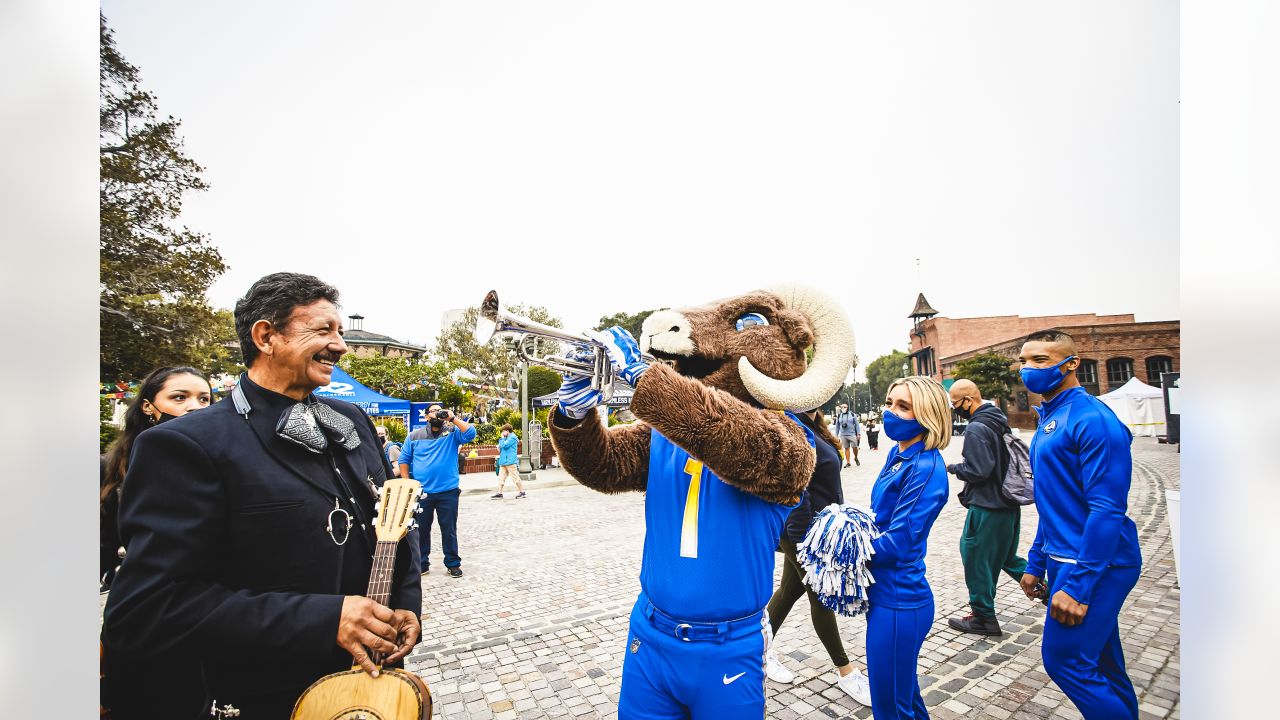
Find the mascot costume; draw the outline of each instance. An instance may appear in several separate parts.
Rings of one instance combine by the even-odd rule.
[[[589,335],[606,346],[615,374],[635,388],[630,410],[643,422],[609,429],[593,410],[603,399],[585,375],[566,374],[549,426],[552,441],[564,468],[582,484],[604,493],[645,492],[646,531],[640,577],[642,589],[630,618],[619,705],[619,720],[658,718],[763,718],[765,709],[764,662],[770,626],[764,609],[772,593],[775,548],[787,515],[798,503],[815,467],[814,438],[791,412],[810,411],[828,400],[842,385],[854,357],[853,333],[845,315],[833,301],[812,288],[790,286],[755,292],[692,308],[654,312],[644,323],[639,343],[621,327]],[[649,364],[644,353],[664,362]]]

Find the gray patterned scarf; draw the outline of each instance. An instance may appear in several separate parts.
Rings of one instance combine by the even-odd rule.
[[[352,421],[326,404],[318,402],[312,403],[299,402],[285,410],[277,424],[276,431],[278,436],[302,446],[314,453],[321,453],[328,448],[330,440],[349,451],[360,446],[361,442]]]

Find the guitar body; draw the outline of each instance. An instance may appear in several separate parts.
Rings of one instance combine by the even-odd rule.
[[[377,678],[370,677],[364,670],[354,666],[351,670],[328,675],[313,683],[298,699],[290,720],[430,720],[432,713],[431,695],[425,683],[412,673],[393,669],[383,669]]]

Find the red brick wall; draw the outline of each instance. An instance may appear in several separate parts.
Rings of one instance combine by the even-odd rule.
[[[1126,357],[1133,360],[1133,376],[1150,385],[1158,385],[1158,378],[1149,378],[1145,361],[1150,357],[1165,356],[1172,358],[1172,372],[1180,372],[1180,321],[1161,321],[1155,322],[1074,326],[1054,326],[1075,338],[1078,353],[1082,360],[1093,360],[1097,362],[1097,379],[1096,394],[1104,394],[1117,388],[1107,380],[1106,363],[1108,359]],[[1023,339],[1018,337],[1000,343],[944,358],[938,367],[943,378],[954,377],[955,365],[960,361],[981,353],[994,352],[1010,358],[1010,367],[1016,371],[1021,366],[1016,361]],[[1037,417],[1031,408],[1043,401],[1041,396],[1018,388],[1013,399],[1006,406],[1011,426],[1034,429]],[[1017,393],[1027,393],[1026,410],[1019,410]]]
[[[920,328],[924,333],[923,338],[916,334],[910,335],[912,352],[931,345],[935,362],[941,372],[939,358],[944,359],[1013,339],[1023,337],[1032,332],[1052,327],[1113,325],[1118,324],[1134,324],[1133,314],[1117,315],[1076,314],[1068,315],[1025,317],[1014,315],[955,319],[937,316],[922,323]],[[934,374],[935,379],[941,380],[944,375]]]
[[[474,458],[465,457],[461,473],[468,473],[481,472],[494,473],[499,450],[496,445],[465,445],[462,449],[466,455],[473,449],[477,452],[478,456]],[[548,466],[553,453],[553,449],[549,438],[543,438],[542,445],[542,463],[544,467]],[[523,440],[517,446],[517,453],[523,452]]]

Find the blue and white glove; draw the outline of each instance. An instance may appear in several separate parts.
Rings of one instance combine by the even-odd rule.
[[[603,332],[587,331],[587,336],[604,344],[608,351],[612,367],[625,382],[634,387],[649,365],[642,357],[642,353],[636,340],[627,330],[618,326],[614,326]]]
[[[568,417],[579,420],[583,418],[602,402],[603,398],[601,391],[592,387],[592,378],[587,375],[564,373],[562,384],[557,393],[558,404],[562,412]],[[592,360],[592,353],[579,352],[570,355],[571,358],[587,362]]]

